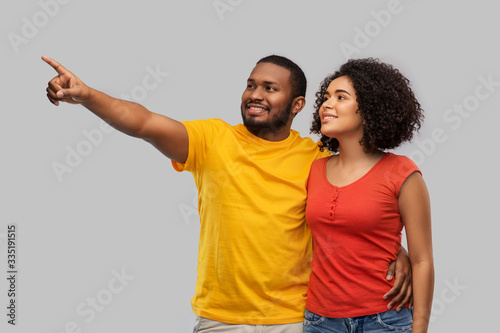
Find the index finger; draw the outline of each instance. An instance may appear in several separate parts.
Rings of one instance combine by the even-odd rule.
[[[393,287],[385,294],[383,298],[386,299],[397,296],[401,291],[403,289],[404,281],[400,276],[396,276],[396,278],[394,282]]]
[[[53,68],[55,69],[58,74],[62,75],[69,72],[68,70],[59,63],[51,58],[46,56],[42,56],[42,60],[44,61]]]

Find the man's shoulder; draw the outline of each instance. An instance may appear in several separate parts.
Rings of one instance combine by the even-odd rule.
[[[290,131],[290,135],[294,137],[294,139],[296,142],[306,144],[312,146],[317,146],[317,143],[311,138],[307,136],[302,136],[301,133],[295,130],[291,129]]]
[[[331,156],[331,154],[325,147],[321,152],[321,141],[316,141],[312,138],[307,136],[303,137],[301,135],[298,131],[292,130],[291,131],[291,135],[295,135],[295,142],[299,145],[301,145],[317,152],[318,154],[318,158],[324,157]]]
[[[203,119],[189,120],[181,121],[184,125],[188,125],[188,126],[192,125],[197,126],[204,126],[225,127],[231,127],[231,125],[224,121],[220,119],[216,118],[206,118],[208,119]]]
[[[201,136],[201,138],[209,136],[214,136],[219,134],[225,130],[231,130],[232,126],[226,122],[220,119],[216,118],[209,118],[205,119],[188,120],[180,122],[186,127],[189,137]]]

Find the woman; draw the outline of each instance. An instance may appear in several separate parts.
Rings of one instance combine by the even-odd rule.
[[[308,183],[308,197],[306,215],[314,240],[314,253],[304,324],[304,332],[365,332],[427,332],[432,300],[434,277],[431,235],[430,203],[427,189],[419,169],[410,159],[383,151],[398,147],[401,143],[411,140],[414,132],[420,128],[423,112],[410,87],[408,80],[396,69],[375,59],[349,60],[336,72],[324,80],[316,97],[315,112],[311,132],[321,134],[321,146],[331,151],[334,155],[316,161],[312,166]],[[404,225],[406,230],[408,249],[413,271],[413,309],[405,307],[400,311],[388,308],[388,301],[378,296],[392,284],[385,279],[384,269],[396,256],[401,246],[401,232]]]

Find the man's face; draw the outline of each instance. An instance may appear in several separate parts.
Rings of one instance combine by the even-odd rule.
[[[260,137],[263,133],[267,133],[271,132],[275,133],[289,129],[283,127],[291,122],[291,106],[292,108],[291,87],[289,81],[290,72],[286,68],[270,63],[260,63],[252,71],[247,81],[247,85],[242,95],[241,111],[244,124],[251,133]]]

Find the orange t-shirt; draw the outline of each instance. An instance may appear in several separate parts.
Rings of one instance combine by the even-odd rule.
[[[398,207],[398,196],[402,185],[408,176],[419,169],[410,159],[387,152],[377,164],[358,180],[346,186],[334,186],[328,182],[325,171],[328,158],[319,159],[312,165],[308,182],[308,195],[306,211],[306,218],[313,236],[313,258],[311,266],[312,270],[307,293],[307,309],[322,316],[333,318],[342,318],[368,315],[386,311],[389,300],[384,300],[383,296],[391,289],[394,281],[386,281],[387,266],[396,258],[401,246],[401,234],[403,226]]]

